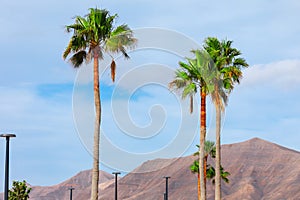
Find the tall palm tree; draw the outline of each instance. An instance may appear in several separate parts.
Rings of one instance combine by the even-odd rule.
[[[214,82],[214,89],[211,93],[210,95],[215,106],[216,112],[216,161],[215,168],[216,166],[215,173],[215,199],[217,199],[221,200],[221,163],[220,146],[220,142],[221,122],[221,113],[225,111],[225,107],[227,104],[227,92],[225,88],[223,86],[223,80],[220,73],[216,73],[216,74],[213,80]]]
[[[209,164],[207,163],[208,157],[215,159],[216,153],[216,147],[214,142],[210,141],[205,141],[205,185],[206,183],[206,179],[211,179],[213,184],[215,183],[215,179],[214,181],[215,175],[215,168]],[[200,199],[200,189],[199,170],[199,160],[195,160],[191,166],[190,167],[191,172],[193,173],[197,173],[198,181],[198,199]],[[221,177],[224,182],[228,183],[229,181],[228,176],[231,174],[228,172],[224,171],[223,167],[221,165]],[[194,153],[194,156],[199,156],[199,151],[198,151]],[[199,148],[199,145],[196,146]]]
[[[127,59],[129,57],[125,49],[134,47],[136,40],[133,36],[133,34],[129,27],[125,24],[120,26],[114,27],[114,22],[117,16],[117,15],[111,15],[108,11],[104,9],[90,8],[88,13],[85,17],[77,16],[75,19],[75,23],[65,27],[67,32],[74,32],[63,54],[63,59],[65,59],[71,54],[70,60],[72,65],[76,68],[80,67],[85,60],[88,64],[93,59],[94,69],[93,73],[94,89],[95,116],[94,133],[93,158],[92,183],[91,200],[98,200],[99,167],[99,151],[100,135],[101,113],[101,107],[99,73],[99,60],[103,60],[103,54],[106,53],[112,54],[121,52]],[[112,59],[111,66],[111,77],[114,82],[116,65],[114,59]]]
[[[196,172],[197,176],[197,192],[198,200],[200,200],[201,194],[200,181],[200,177],[199,162],[199,158],[198,160],[194,160],[193,164],[191,166],[190,164],[190,169],[193,174],[195,174]]]
[[[232,47],[233,41],[228,40],[224,40],[220,41],[214,37],[210,37],[205,40],[204,44],[204,48],[208,53],[214,62],[217,69],[219,73],[216,74],[213,80],[214,88],[213,92],[211,92],[211,96],[213,101],[216,108],[216,163],[215,194],[215,200],[221,200],[221,173],[220,175],[221,167],[220,137],[221,117],[221,113],[224,109],[227,102],[227,96],[232,90],[235,83],[239,83],[242,76],[241,69],[249,66],[248,65],[244,58],[240,58],[241,52],[237,49]]]
[[[215,173],[215,168],[209,164],[207,164],[206,169],[206,179],[212,180],[212,184],[215,184],[215,177],[216,171]],[[226,171],[225,172],[223,167],[221,164],[220,175],[221,173],[221,178],[225,183],[229,183],[229,181],[228,177],[230,174],[230,173]],[[199,164],[198,160],[194,160],[193,164],[190,167],[191,172],[193,173],[197,173],[197,174],[199,178]],[[198,198],[200,198],[200,193],[199,195],[200,189],[200,182],[198,177]]]
[[[211,141],[205,141],[205,145],[204,150],[205,148],[204,165],[204,183],[206,187],[207,169],[207,161],[209,156],[213,158],[215,157],[215,143]],[[191,172],[193,173],[197,173],[198,193],[198,199],[200,200],[200,190],[201,192],[200,185],[200,180],[199,163],[199,158],[197,161],[196,159],[190,167]],[[194,153],[194,156],[199,156],[199,149],[198,151]],[[199,148],[198,149],[201,147],[198,145],[195,145]]]
[[[182,98],[190,97],[190,112],[193,112],[193,100],[194,96],[198,91],[200,94],[201,103],[200,114],[200,136],[199,161],[200,165],[199,169],[200,173],[201,200],[206,200],[205,176],[205,172],[204,168],[205,168],[204,162],[205,154],[204,148],[205,144],[206,132],[206,97],[209,93],[209,88],[206,81],[210,75],[208,71],[211,65],[211,60],[206,52],[201,50],[193,50],[195,57],[194,59],[186,58],[187,63],[179,62],[180,67],[175,74],[175,78],[169,85],[170,88],[174,88],[178,90],[182,91]]]

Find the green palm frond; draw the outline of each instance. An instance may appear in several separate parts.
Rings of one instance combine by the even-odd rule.
[[[198,160],[195,160],[191,166],[190,167],[191,172],[194,173],[199,173],[199,164]]]
[[[126,51],[127,48],[134,48],[137,41],[133,36],[133,33],[127,25],[122,25],[115,28],[114,25],[114,21],[118,15],[111,15],[108,11],[104,9],[90,8],[88,14],[83,17],[79,16],[75,16],[75,23],[70,25],[66,26],[66,32],[72,32],[73,34],[69,42],[67,47],[63,53],[63,59],[65,59],[71,54],[75,54],[71,57],[70,61],[75,64],[77,68],[79,63],[83,63],[84,59],[88,63],[93,58],[103,59],[103,53],[105,52],[109,53],[110,52],[117,53],[121,52],[126,58],[130,58]],[[86,51],[87,53],[83,55],[82,51]]]
[[[231,79],[231,83],[233,86],[234,82],[235,82],[239,83],[241,78],[242,78],[242,73],[239,67],[232,65],[234,66],[229,66],[225,68],[224,67],[221,71],[222,75],[223,73],[224,79]]]
[[[69,43],[67,47],[63,53],[63,59],[65,60],[68,56],[70,53],[72,49],[72,45],[73,45],[72,41],[73,40],[69,41]]]
[[[180,72],[181,71],[185,72],[187,77],[184,78],[187,79],[188,79],[192,81],[194,80],[195,81],[197,77],[196,78],[197,74],[197,71],[195,67],[195,60],[187,58],[188,63],[180,62],[179,61],[179,65],[181,68]]]
[[[171,82],[169,84],[169,88],[172,89],[179,90],[183,90],[188,85],[192,82],[191,78],[187,72],[183,70],[176,70],[175,73],[175,79]]]
[[[236,58],[235,60],[234,58],[233,65],[233,66],[244,67],[248,67],[249,66],[245,59],[243,58]]]
[[[132,32],[126,24],[122,24],[124,25],[121,25],[115,28],[111,33],[111,37],[115,37],[114,36],[126,33],[132,34]]]
[[[169,83],[169,88],[174,88],[181,91],[182,98],[190,97],[190,110],[193,111],[193,96],[200,90],[207,95],[212,92],[214,87],[213,82],[216,73],[219,73],[216,68],[213,61],[210,56],[206,51],[202,50],[192,50],[192,52],[195,56],[195,58],[186,58],[186,62],[179,62],[180,69],[175,72],[175,79]]]
[[[220,107],[223,111],[227,103],[228,98],[228,94],[232,91],[235,83],[239,83],[242,76],[241,67],[247,67],[248,65],[244,59],[240,57],[241,53],[238,49],[232,47],[233,41],[229,40],[224,40],[220,41],[214,37],[208,37],[204,42],[204,48],[210,56],[214,63],[217,69],[217,72],[213,71],[209,74],[213,74],[213,78],[209,77],[208,81],[206,81],[207,88],[215,105]],[[212,89],[212,85],[214,86]]]
[[[207,166],[206,176],[207,174],[207,179],[212,180],[213,184],[214,184],[215,170],[215,168],[210,165]]]
[[[127,58],[129,57],[127,53],[126,52],[126,48],[127,48],[131,49],[135,47],[137,40],[137,39],[133,37],[133,32],[129,29],[127,25],[123,24],[125,25],[118,26],[111,34],[109,38],[107,38],[105,48],[106,46],[106,50],[112,52],[112,53],[116,53],[120,52]]]
[[[215,158],[216,151],[215,142],[207,140],[206,142],[205,140],[205,147],[204,145],[205,154],[208,155],[209,155],[213,158]]]
[[[196,156],[199,156],[199,151],[200,145],[196,145],[197,149],[198,147],[198,151],[197,151],[192,155]]]
[[[108,38],[109,38],[113,28],[113,24],[114,20],[117,16],[118,15],[111,15],[108,11],[104,9],[100,9],[90,8],[90,13],[86,16],[88,24],[87,28],[91,34],[89,35],[88,35],[90,40],[95,40],[98,44],[100,41],[104,41]]]
[[[170,89],[181,90],[188,85],[191,81],[189,75],[184,71],[180,70],[176,70],[175,75],[175,79],[169,83],[169,87]]]
[[[76,31],[80,31],[79,32],[88,28],[89,28],[89,24],[87,20],[84,18],[80,16],[77,16],[75,22],[76,20],[76,24],[74,24],[78,26],[76,28],[76,26],[72,28]]]
[[[207,175],[207,179],[210,179],[212,182],[212,184],[215,184],[215,180],[216,172],[214,167],[208,164],[207,167],[207,172],[206,170]],[[223,168],[221,165],[220,172],[221,178],[225,183],[229,183],[229,179],[228,176],[230,176],[230,173],[226,171],[225,172]]]
[[[186,82],[191,82],[191,78],[187,72],[182,70],[176,70],[175,75],[176,75],[176,79],[180,79]]]
[[[216,150],[215,143],[212,141],[206,140],[205,143],[204,150],[205,156],[212,156],[210,157],[215,158]],[[197,151],[192,155],[197,156],[199,155],[199,151]],[[200,146],[198,145],[195,146],[199,149]]]
[[[209,37],[205,39],[205,42],[203,46],[204,50],[206,50],[206,52],[210,55],[211,59],[213,59],[216,63],[216,59],[220,56],[222,52],[221,43],[217,38],[213,37]]]
[[[71,33],[69,32],[75,31],[75,33],[77,29],[78,30],[82,29],[82,25],[77,23],[75,24],[74,24],[66,26],[66,32]]]
[[[206,170],[206,178],[212,181],[212,184],[215,184],[215,179],[216,173],[215,169],[212,165],[208,164],[207,163]],[[225,172],[222,166],[220,170],[221,178],[225,183],[229,183],[229,179],[228,176],[230,176],[230,173],[226,171]],[[199,173],[199,161],[197,160],[195,160],[191,166],[190,164],[190,171],[193,173]]]
[[[220,169],[221,173],[221,177],[224,182],[229,183],[229,181],[228,176],[232,175],[228,172],[223,170],[225,169],[223,167],[221,164]]]
[[[182,95],[182,97],[183,99],[187,97],[188,96],[194,95],[196,93],[197,89],[196,84],[192,82],[191,83],[186,85],[183,90]]]
[[[119,42],[120,44],[124,44],[127,48],[131,48],[135,47],[137,39],[133,37],[133,31],[127,26],[129,25],[124,24],[115,28],[111,33],[110,40],[111,40],[115,42]]]
[[[75,53],[79,51],[81,51],[85,49],[86,49],[87,45],[87,44],[84,37],[76,35],[73,35],[69,42],[69,43],[66,49],[63,54],[63,59],[66,59],[70,53]]]

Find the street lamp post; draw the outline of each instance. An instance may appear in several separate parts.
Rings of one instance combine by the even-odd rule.
[[[69,188],[70,192],[70,200],[72,200],[72,191],[76,188],[71,187]]]
[[[117,178],[119,174],[122,174],[119,172],[113,172],[112,174],[116,175],[115,176],[115,200],[117,200]]]
[[[166,177],[162,177],[166,179],[166,188],[165,192],[164,197],[165,200],[168,200],[168,179],[171,177],[168,176],[164,176]]]
[[[1,134],[0,137],[5,137],[6,139],[6,150],[5,167],[5,174],[4,191],[4,200],[8,200],[8,190],[9,174],[9,143],[10,137],[16,137],[16,135],[14,134]]]

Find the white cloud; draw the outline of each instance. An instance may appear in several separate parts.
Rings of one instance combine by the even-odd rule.
[[[242,81],[242,87],[260,87],[264,86],[277,88],[278,90],[282,90],[291,92],[299,89],[300,81],[299,77],[300,75],[300,60],[286,60],[263,65],[255,65],[245,70],[244,74],[244,78]]]

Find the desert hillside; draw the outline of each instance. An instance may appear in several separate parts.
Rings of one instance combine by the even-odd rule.
[[[300,152],[288,149],[267,141],[256,138],[244,142],[222,146],[222,164],[226,171],[230,172],[230,184],[222,184],[222,194],[224,200],[240,199],[259,200],[276,200],[281,199],[296,200],[300,199]],[[171,159],[158,159],[146,162],[127,175],[119,179],[118,183],[119,195],[119,199],[124,200],[154,200],[163,199],[165,184],[164,176],[170,176],[169,185],[169,199],[178,200],[193,200],[197,199],[197,176],[189,171],[189,167],[195,158],[194,156],[188,156],[186,157]],[[88,200],[91,181],[91,175],[90,171],[83,171],[62,183],[53,186],[45,187],[34,186],[29,199],[36,200],[57,200],[68,199],[69,195],[68,187],[72,186],[76,188],[73,192],[73,200]],[[101,172],[101,178],[100,191],[101,199],[110,200],[114,200],[114,176],[105,172]],[[214,197],[212,184],[208,182],[208,199],[213,199]],[[162,168],[157,171],[145,173],[141,173],[150,168]]]

